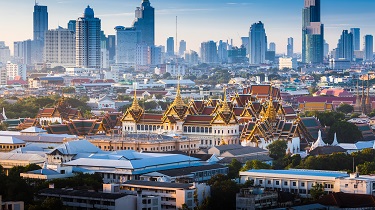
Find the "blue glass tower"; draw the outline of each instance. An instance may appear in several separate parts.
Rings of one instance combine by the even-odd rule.
[[[141,38],[140,43],[143,43],[149,46],[154,46],[155,42],[155,20],[154,9],[151,5],[149,0],[142,0],[142,2],[141,7],[137,7],[136,11],[135,12],[135,20],[133,25],[137,30],[141,32]]]

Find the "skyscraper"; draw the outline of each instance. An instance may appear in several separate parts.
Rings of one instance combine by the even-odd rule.
[[[222,40],[219,41],[218,50],[218,62],[221,63],[228,63],[228,47],[229,47],[227,42],[223,42]]]
[[[167,56],[173,57],[174,55],[174,39],[173,37],[169,37],[167,40]]]
[[[114,35],[108,35],[107,42],[107,49],[109,53],[109,60],[112,61],[114,60],[115,56],[116,52],[115,54],[116,48],[116,36]]]
[[[305,0],[302,15],[303,15],[302,28],[302,62],[307,63],[318,64],[323,62],[324,46],[324,26],[321,22],[320,17],[320,0]]]
[[[68,29],[69,30],[75,33],[76,31],[76,20],[70,20],[67,25]]]
[[[214,41],[207,41],[209,42],[205,42],[201,43],[201,55],[202,63],[212,64],[213,63],[217,63],[218,61],[217,45],[216,44]]]
[[[78,18],[76,22],[76,66],[84,68],[101,68],[101,21],[99,18],[95,18],[93,9],[88,6],[85,10],[83,16]]]
[[[364,38],[364,60],[367,61],[373,61],[373,36],[371,35],[366,35]]]
[[[250,64],[260,64],[265,63],[265,59],[267,48],[267,38],[266,33],[264,28],[264,24],[260,21],[257,23],[255,23],[251,26],[249,34],[250,52]]]
[[[136,8],[135,15],[135,20],[133,25],[137,30],[141,32],[141,38],[140,43],[143,43],[149,46],[154,46],[155,42],[155,14],[154,9],[151,5],[149,0],[142,0],[141,6]]]
[[[348,30],[343,30],[342,34],[338,42],[337,48],[336,50],[336,54],[335,58],[338,59],[345,59],[351,61],[352,61],[354,57],[353,42],[353,34],[348,32]]]
[[[45,33],[48,29],[48,17],[47,6],[43,6],[36,4],[34,5],[33,20],[33,40],[39,40],[44,41],[44,37]]]
[[[269,48],[268,51],[271,51],[276,52],[276,44],[274,42],[270,42],[269,44]]]
[[[179,50],[179,55],[182,56],[183,56],[186,50],[186,41],[182,40],[180,41]]]
[[[117,26],[116,28],[115,26],[116,34],[116,63],[119,64],[124,64],[133,65],[134,67],[136,60],[136,53],[137,47],[140,37],[140,32],[135,29],[134,27],[126,28],[122,26]]]
[[[246,49],[246,55],[249,55],[250,50],[249,43],[249,37],[241,37],[242,44]]]
[[[353,35],[353,47],[354,51],[360,50],[360,41],[361,37],[360,36],[360,28],[351,28],[350,31]]]
[[[291,37],[288,38],[287,51],[287,57],[293,57],[294,51],[294,39]]]

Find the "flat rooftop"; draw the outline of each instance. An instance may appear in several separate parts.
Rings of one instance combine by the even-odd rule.
[[[132,186],[147,187],[167,188],[182,189],[188,189],[193,186],[193,184],[177,183],[158,182],[154,181],[143,181],[135,180],[131,180],[121,184],[124,186]]]
[[[348,177],[350,176],[346,173],[348,172],[337,171],[333,171],[313,170],[299,169],[281,170],[277,170],[257,169],[259,170],[254,169],[253,170],[249,170],[245,172],[240,172],[243,173],[249,172],[252,173],[259,173],[277,175],[289,175],[306,176],[325,177],[330,177],[334,178],[343,177]]]

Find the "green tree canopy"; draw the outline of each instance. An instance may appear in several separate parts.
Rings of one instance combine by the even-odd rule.
[[[238,178],[240,169],[242,168],[242,163],[240,162],[236,159],[232,159],[231,163],[228,166],[229,170],[228,177],[232,179],[237,178]]]
[[[362,139],[362,134],[361,132],[355,124],[343,121],[336,121],[330,128],[328,134],[329,143],[333,143],[334,133],[337,133],[337,138],[339,143],[354,143]]]
[[[287,145],[286,141],[282,140],[278,140],[271,143],[271,144],[267,146],[267,148],[269,151],[269,156],[275,160],[276,160],[280,159],[284,157],[286,153]]]
[[[325,193],[323,184],[315,183],[312,187],[310,191],[311,198],[315,201],[322,197]]]
[[[341,112],[345,114],[352,113],[354,110],[353,106],[352,106],[348,104],[342,104],[338,107],[337,107],[336,111]]]

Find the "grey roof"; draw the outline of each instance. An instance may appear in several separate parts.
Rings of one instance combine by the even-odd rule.
[[[116,194],[112,193],[89,192],[89,191],[78,190],[62,189],[49,188],[47,189],[40,190],[38,194],[41,195],[54,195],[57,197],[81,197],[90,198],[103,199],[114,200],[127,196],[127,194],[123,194],[117,193]]]
[[[19,132],[22,133],[43,133],[48,131],[45,130],[40,128],[33,126],[35,127],[30,127],[25,129]]]
[[[42,156],[35,154],[29,154],[11,153],[6,153],[0,152],[0,161],[14,161],[12,160],[19,161],[29,161],[30,163],[43,162],[44,162],[44,158]]]
[[[27,172],[27,174],[32,174],[47,175],[57,175],[61,174],[56,171],[51,169],[38,169],[36,170],[35,170]]]
[[[220,153],[222,153],[229,150],[239,149],[243,148],[243,146],[236,144],[229,144],[227,145],[215,146],[209,149],[208,151],[209,153],[211,149],[216,149],[220,151]]]
[[[246,155],[254,153],[261,153],[269,151],[258,147],[254,147],[246,146],[247,147],[238,148],[240,149],[235,149],[227,151],[220,156],[231,156],[229,155],[235,156],[239,156]]]
[[[86,140],[76,140],[68,142],[67,142],[55,148],[55,150],[57,150],[63,154],[70,154],[89,153],[99,153],[103,151],[99,149],[99,148],[93,145],[93,144]]]
[[[0,143],[3,144],[24,144],[26,143],[22,140],[13,136],[0,136]]]
[[[233,159],[236,159],[243,164],[244,164],[247,162],[245,161],[258,160],[263,162],[268,161],[272,161],[273,159],[267,155],[254,155],[252,156],[234,157],[225,157],[218,162],[218,163],[223,164],[230,164]]]
[[[131,180],[124,183],[122,184],[125,185],[137,186],[146,187],[148,186],[153,187],[167,188],[184,189],[188,189],[193,186],[193,184],[177,183],[158,182],[149,181]]]
[[[346,150],[339,146],[324,146],[322,147],[318,147],[311,151],[310,152],[309,154],[314,156],[317,155],[328,155],[334,153],[342,152],[346,152]]]

